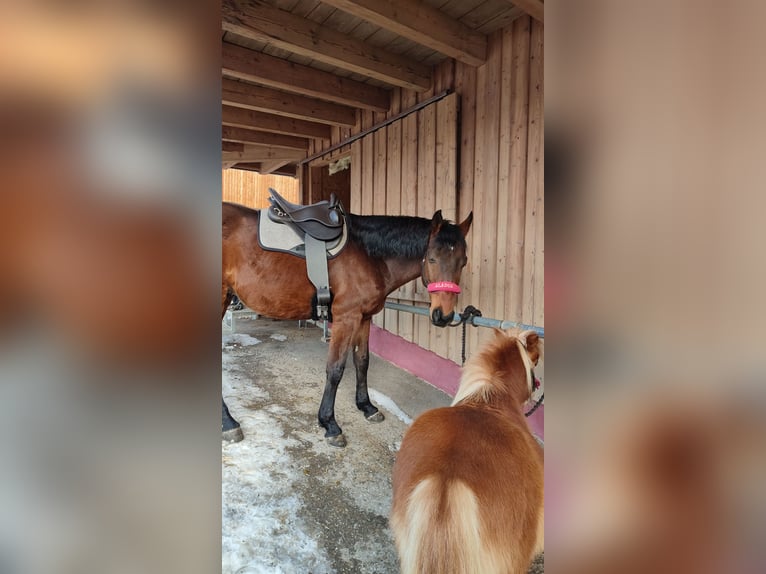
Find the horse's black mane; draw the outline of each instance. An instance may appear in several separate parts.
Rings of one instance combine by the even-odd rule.
[[[431,219],[408,216],[363,216],[348,214],[346,219],[351,240],[361,245],[371,257],[417,259],[422,258],[425,254],[431,227]],[[457,245],[465,241],[458,227],[445,221],[436,238],[436,243]]]

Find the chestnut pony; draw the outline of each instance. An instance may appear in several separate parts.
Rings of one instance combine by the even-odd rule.
[[[427,411],[416,419],[405,435],[393,471],[393,505],[390,522],[394,535],[403,574],[495,574],[526,573],[534,555],[543,550],[543,451],[527,426],[522,407],[532,394],[534,378],[533,368],[540,356],[538,334],[528,330],[516,337],[497,331],[497,337],[467,362],[453,406]]]
[[[318,414],[319,421],[329,445],[341,447],[346,446],[346,440],[334,416],[334,406],[337,389],[343,375],[348,354],[352,349],[356,374],[356,405],[370,422],[380,422],[385,418],[370,401],[367,385],[369,331],[372,317],[383,309],[387,295],[404,284],[420,276],[428,288],[431,300],[430,313],[433,325],[444,326],[451,322],[457,301],[461,272],[467,261],[465,237],[472,223],[472,213],[459,226],[445,221],[438,210],[431,219],[402,216],[367,216],[347,215],[348,242],[342,252],[328,262],[332,302],[332,332],[326,368],[326,382]],[[240,205],[223,203],[222,315],[234,293],[252,310],[270,318],[298,320],[311,318],[314,289],[308,278],[305,261],[293,255],[261,249],[257,236],[260,212]],[[240,424],[230,416],[226,404],[222,402],[222,437],[227,440],[242,440]]]

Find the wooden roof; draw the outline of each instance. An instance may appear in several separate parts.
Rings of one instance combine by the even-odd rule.
[[[295,173],[295,164],[307,155],[309,139],[329,139],[331,126],[354,127],[358,109],[388,112],[391,88],[400,87],[421,92],[430,89],[434,65],[449,57],[477,67],[485,61],[487,36],[526,13],[543,21],[543,0],[343,0],[222,0],[223,80],[223,166],[257,170],[263,173]]]

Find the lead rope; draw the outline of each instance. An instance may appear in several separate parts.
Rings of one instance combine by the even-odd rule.
[[[462,326],[461,357],[463,367],[466,361],[466,326],[469,322],[473,327],[479,327],[474,322],[474,317],[482,317],[482,312],[469,304],[459,316],[460,318],[459,322],[448,325],[453,327]],[[531,416],[542,404],[544,400],[544,392],[530,410],[524,414],[525,418]]]

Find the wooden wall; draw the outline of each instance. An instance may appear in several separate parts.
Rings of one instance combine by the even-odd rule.
[[[486,316],[544,326],[543,75],[543,25],[525,16],[489,37],[488,61],[478,69],[450,59],[437,67],[433,87],[424,93],[395,89],[390,116],[449,88],[457,93],[322,159],[323,163],[351,153],[351,211],[361,214],[404,214],[431,217],[437,208],[449,219],[461,221],[473,210],[474,222],[468,237],[469,262],[463,274],[459,306],[474,305]],[[432,326],[426,317],[386,310],[374,319],[376,324],[456,362],[460,363],[460,329],[440,329]],[[429,298],[418,279],[391,296],[404,303],[427,302]],[[492,332],[486,328],[468,328],[467,355]],[[359,131],[384,119],[387,115],[362,112],[354,131]],[[345,130],[337,129],[326,146],[348,136]]]
[[[261,175],[255,172],[235,169],[223,169],[222,174],[222,195],[223,201],[233,202],[255,208],[263,208],[268,206],[268,188],[271,187],[275,189],[289,201],[299,202],[299,182],[297,178],[278,175]]]

